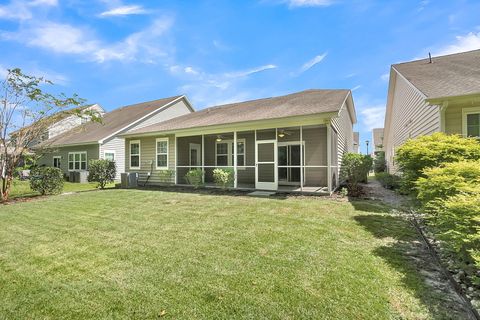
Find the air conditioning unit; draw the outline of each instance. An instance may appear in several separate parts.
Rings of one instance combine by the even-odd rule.
[[[138,173],[134,172],[130,172],[132,173],[121,173],[121,188],[136,188],[138,185]]]
[[[71,171],[69,172],[68,181],[71,182],[75,182],[75,172]]]
[[[89,172],[87,171],[81,171],[76,173],[79,174],[76,177],[76,182],[82,183],[86,183],[88,182],[88,178]]]

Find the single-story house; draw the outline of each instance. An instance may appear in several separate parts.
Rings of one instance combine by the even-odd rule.
[[[117,173],[117,180],[121,179],[119,175],[125,171],[125,140],[118,135],[176,117],[193,112],[193,108],[185,96],[176,96],[167,98],[125,106],[104,114],[102,118],[102,123],[96,122],[87,122],[68,131],[58,135],[39,144],[42,156],[37,164],[61,168],[66,175],[73,171],[88,171],[88,161],[95,159],[108,159],[116,161]]]
[[[120,134],[125,139],[126,153],[125,172],[139,173],[139,184],[162,184],[171,177],[171,182],[179,185],[186,184],[185,176],[190,169],[202,169],[204,182],[207,186],[213,184],[213,169],[218,168],[231,168],[234,172],[234,188],[315,192],[332,192],[339,184],[339,170],[344,152],[354,152],[353,137],[353,124],[357,122],[351,90],[308,90],[287,95],[218,106],[205,109]]]
[[[480,50],[466,52],[424,59],[410,62],[395,64],[391,66],[384,130],[384,148],[389,171],[395,172],[395,150],[408,139],[437,132],[444,132],[448,134],[457,134],[465,136],[480,136]]]

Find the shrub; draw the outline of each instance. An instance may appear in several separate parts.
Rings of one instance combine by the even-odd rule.
[[[195,187],[193,188],[198,188],[203,185],[203,171],[200,169],[190,169],[185,176],[185,181],[186,179],[187,183],[193,186]]]
[[[174,181],[175,171],[173,170],[167,169],[169,170],[160,170],[159,173],[159,178],[160,182],[169,184],[174,183]]]
[[[368,173],[370,171],[372,163],[372,158],[368,155],[364,155],[353,153],[346,153],[343,157],[340,175],[342,180],[345,181],[349,195],[354,196],[358,196],[361,192],[361,188],[359,183],[367,181]]]
[[[215,182],[217,186],[221,187],[223,189],[233,186],[234,178],[234,170],[232,169],[225,169],[217,168],[213,170],[213,177]]]
[[[454,135],[448,135],[441,133],[436,133],[429,136],[424,136],[409,140],[399,148],[395,158],[399,168],[402,172],[405,191],[415,191],[415,182],[421,177],[425,177],[424,172],[425,168],[431,168],[440,166],[445,163],[456,162],[463,160],[480,160],[480,143],[474,138],[464,138]]]
[[[97,160],[91,160],[89,163],[89,171],[88,182],[97,182],[99,188],[104,189],[107,184],[113,182],[115,178],[116,174],[116,169],[115,162],[108,160],[101,159]]]
[[[445,249],[458,254],[463,261],[468,264],[473,262],[480,269],[480,193],[475,194],[459,194],[443,199],[438,199],[431,201],[427,204],[425,209],[428,214],[427,222],[432,226],[434,231],[439,239],[444,241]]]
[[[37,167],[32,169],[31,173],[30,182],[30,188],[35,191],[39,192],[41,195],[54,194],[58,194],[62,192],[64,184],[63,173],[59,168],[49,167]]]
[[[459,161],[461,162],[447,163],[442,167],[432,168],[425,169],[423,173],[424,177],[419,178],[416,184],[418,194],[417,197],[423,204],[436,199],[446,199],[446,198],[460,193],[471,194],[480,193],[480,161]]]
[[[394,190],[399,188],[400,186],[401,181],[401,177],[400,177],[396,175],[390,174],[386,172],[378,172],[380,173],[376,173],[375,177],[384,188]]]
[[[377,173],[384,172],[386,171],[386,167],[385,152],[383,151],[378,151],[375,156],[374,163],[374,172]]]

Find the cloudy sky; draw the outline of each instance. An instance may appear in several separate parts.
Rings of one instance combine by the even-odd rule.
[[[69,94],[77,93],[92,103],[100,103],[107,111],[128,104],[186,93],[197,109],[225,103],[284,94],[311,88],[352,88],[359,121],[356,128],[361,132],[362,142],[370,138],[370,128],[383,126],[389,67],[392,63],[427,57],[428,52],[438,55],[480,48],[480,1],[456,0],[400,0],[396,1],[350,0],[165,1],[108,0],[91,1],[73,0],[0,1],[0,75],[7,68],[20,67],[27,73],[46,76],[57,84],[58,90]]]

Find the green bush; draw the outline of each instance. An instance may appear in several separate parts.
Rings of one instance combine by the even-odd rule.
[[[425,169],[423,173],[424,177],[419,178],[416,183],[417,193],[417,198],[424,204],[436,199],[446,199],[446,198],[460,193],[471,194],[480,193],[480,161],[459,161],[461,162],[446,163],[443,167],[429,168]]]
[[[375,174],[376,179],[377,179],[384,188],[394,190],[399,188],[401,183],[401,177],[400,177],[396,175],[390,174],[386,172],[380,172]]]
[[[355,153],[346,153],[343,157],[341,169],[340,174],[341,180],[345,182],[349,195],[354,196],[358,196],[361,192],[361,188],[359,183],[363,182],[367,182],[368,174],[371,169],[372,164],[372,160],[371,156],[367,155],[363,155]]]
[[[160,170],[159,173],[159,178],[160,182],[168,184],[174,183],[175,170],[174,172],[174,170],[166,169],[168,170]]]
[[[377,153],[376,151],[374,162],[374,172],[377,173],[384,172],[386,171],[386,167],[385,152],[383,151],[378,151]]]
[[[454,135],[448,135],[441,133],[436,133],[428,136],[423,136],[413,139],[408,140],[405,144],[398,148],[395,159],[402,174],[404,186],[404,191],[415,191],[415,182],[421,177],[425,177],[424,170],[428,168],[438,167],[446,163],[457,162],[463,160],[480,160],[480,144],[476,138],[464,138]]]
[[[203,185],[203,171],[200,169],[190,169],[185,176],[185,181],[186,179],[187,183],[193,186],[195,187],[193,188],[198,188]]]
[[[428,214],[428,222],[432,227],[437,237],[444,242],[445,249],[455,253],[460,257],[465,264],[469,264],[473,262],[477,268],[480,268],[480,193],[472,194],[462,194],[462,193],[443,199],[438,199],[430,201],[426,206],[425,209]]]
[[[99,188],[104,189],[107,184],[113,182],[115,178],[116,174],[116,169],[115,162],[108,160],[101,159],[97,160],[89,160],[89,171],[88,182],[97,182]]]
[[[233,186],[234,178],[234,170],[232,169],[225,169],[217,168],[213,170],[213,177],[215,182],[217,186],[221,187],[222,189],[226,189],[227,187],[231,187]]]
[[[35,191],[39,192],[41,195],[54,194],[58,194],[62,192],[64,184],[63,173],[59,168],[47,167],[36,167],[31,170],[30,181],[30,188]]]

